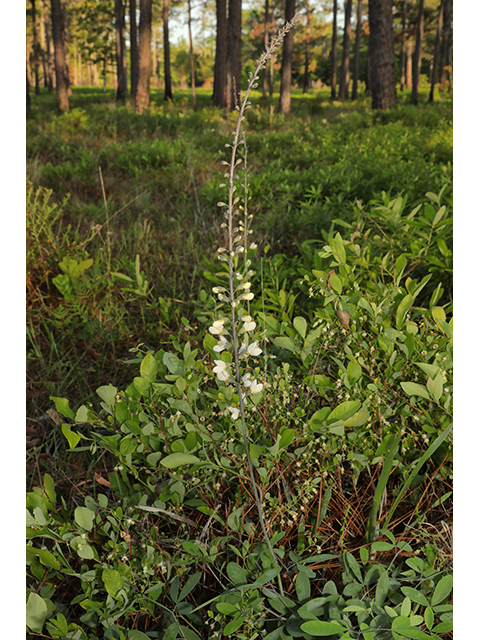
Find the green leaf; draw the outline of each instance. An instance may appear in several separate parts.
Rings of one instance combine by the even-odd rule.
[[[197,464],[201,463],[201,460],[195,456],[191,454],[178,452],[168,455],[159,462],[165,467],[171,469],[184,465],[189,464],[187,465]]]
[[[188,578],[180,593],[178,600],[180,601],[186,598],[186,597],[194,588],[196,586],[202,575],[202,571],[200,571],[195,573],[195,574]]]
[[[343,240],[340,234],[338,231],[334,239],[334,245],[331,244],[332,249],[335,259],[342,264],[346,264],[346,255]]]
[[[375,603],[380,607],[382,606],[387,596],[389,589],[390,584],[388,575],[387,571],[383,571],[378,581],[375,594]]]
[[[342,633],[347,630],[343,625],[334,623],[317,620],[310,620],[305,622],[301,625],[301,629],[305,632],[315,636],[330,636]]]
[[[47,613],[47,607],[46,603],[42,597],[35,593],[30,593],[27,601],[26,610],[26,624],[32,632],[41,633]]]
[[[302,317],[298,316],[293,319],[293,324],[298,333],[300,334],[303,339],[305,339],[307,328],[307,324],[306,320]]]
[[[221,613],[225,615],[234,615],[238,613],[239,613],[239,607],[234,605],[227,602],[220,602],[216,604],[216,606],[217,610]]]
[[[75,415],[75,421],[77,424],[80,423],[88,422],[88,409],[85,405],[81,405],[78,409]]]
[[[246,570],[240,567],[237,563],[229,562],[226,567],[227,573],[231,581],[236,585],[243,585],[247,583],[247,576],[248,574]]]
[[[117,570],[105,568],[102,572],[102,579],[106,590],[109,595],[116,599],[118,592],[124,587],[124,583],[123,579],[121,575]]]
[[[412,382],[400,382],[401,386],[406,393],[410,396],[417,396],[422,397],[430,401],[430,396],[426,388],[422,385]]]
[[[299,571],[296,577],[295,584],[296,593],[299,601],[301,602],[305,600],[310,599],[311,595],[310,581],[307,575],[303,572]]]
[[[155,358],[152,354],[148,353],[144,358],[140,366],[140,376],[150,383],[155,382],[158,368],[157,362]]]
[[[395,630],[400,636],[417,640],[431,640],[432,636],[426,633],[415,627],[405,627],[395,628]],[[394,625],[392,623],[392,630],[394,629]],[[398,619],[399,618],[395,618],[394,621]]]
[[[450,574],[442,577],[436,586],[431,602],[431,606],[435,607],[434,606],[438,605],[446,599],[450,594],[452,590],[453,586],[453,576]]]
[[[425,610],[424,615],[425,624],[429,630],[433,630],[432,629],[434,622],[434,614],[432,609],[429,605]]]
[[[172,599],[175,603],[178,601],[178,597],[179,589],[180,579],[178,575],[176,575],[173,579],[170,588],[170,595]]]
[[[331,411],[329,407],[323,407],[323,408],[315,412],[309,420],[308,424],[310,428],[314,431],[320,430],[323,426],[324,422],[329,415]]]
[[[72,410],[69,406],[69,400],[64,398],[54,397],[49,398],[55,403],[56,411],[65,417],[73,420],[76,417]]]
[[[46,494],[50,501],[55,505],[56,499],[56,494],[54,488],[54,484],[53,480],[49,474],[45,473],[43,479],[43,486]]]
[[[426,386],[432,398],[437,402],[439,401],[443,393],[443,379],[442,374],[440,371],[434,379],[429,377],[427,380]]]
[[[285,429],[280,435],[279,450],[280,450],[287,447],[291,445],[294,440],[295,436],[295,430],[293,429]]]
[[[227,624],[223,630],[223,634],[227,636],[235,632],[243,623],[245,619],[245,615],[239,615],[238,617],[233,619],[232,621]]]
[[[26,549],[28,553],[37,557],[40,561],[42,565],[50,567],[56,570],[60,570],[61,566],[56,557],[49,551],[45,549],[36,548],[30,545],[27,545]]]
[[[400,330],[404,323],[405,317],[410,308],[412,304],[414,299],[411,294],[407,294],[402,300],[399,305],[397,309],[396,316],[396,326],[397,330]]]
[[[369,420],[370,416],[370,412],[367,410],[362,410],[357,412],[352,416],[346,420],[345,419],[344,425],[347,427],[356,427],[361,426]]]
[[[440,321],[446,322],[446,315],[444,309],[441,307],[434,307],[431,309],[431,313],[433,318],[437,325]]]
[[[328,417],[328,421],[329,423],[341,420],[345,421],[356,413],[361,407],[361,403],[357,401],[346,401],[334,408]]]
[[[333,272],[330,276],[329,281],[331,286],[336,293],[340,295],[342,293],[343,285],[341,279],[335,274]]]
[[[117,392],[117,388],[110,384],[103,386],[99,387],[96,391],[97,395],[110,407],[113,407],[116,401]]]
[[[298,349],[294,342],[290,337],[286,336],[281,336],[274,339],[274,344],[280,348],[293,352],[297,352]]]
[[[355,577],[359,582],[363,584],[363,579],[360,567],[354,556],[348,552],[344,552],[344,562],[351,571]]]
[[[149,636],[148,636],[144,633],[138,630],[129,630],[126,635],[127,640],[151,640]]]
[[[163,362],[167,367],[171,374],[183,376],[184,371],[183,362],[174,354],[165,351],[163,358]]]
[[[407,260],[405,254],[401,254],[397,259],[395,263],[394,272],[394,276],[395,286],[398,287],[405,268],[407,263]]]
[[[85,530],[89,531],[93,528],[95,513],[86,507],[77,507],[75,510],[74,515],[76,523]]]
[[[69,424],[62,424],[62,432],[68,442],[71,449],[74,449],[80,440],[82,436],[72,431]]]
[[[347,367],[347,377],[350,383],[353,383],[360,379],[362,375],[362,368],[355,360],[351,360]]]

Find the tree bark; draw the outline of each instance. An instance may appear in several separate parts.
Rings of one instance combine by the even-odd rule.
[[[416,36],[415,49],[414,53],[412,71],[413,71],[411,101],[414,105],[418,103],[418,94],[420,77],[421,57],[422,42],[423,36],[424,14],[424,0],[419,0],[419,9],[417,21]]]
[[[68,45],[69,39],[68,39],[67,16],[67,4],[66,0],[63,1],[62,10],[63,36],[64,40],[65,62],[65,76],[67,88],[68,95],[71,95],[71,87],[70,68],[69,49]]]
[[[213,98],[213,104],[218,107],[225,108],[226,104],[227,61],[227,0],[216,0],[216,43],[215,54],[214,75]]]
[[[187,19],[188,29],[189,51],[190,60],[191,82],[192,95],[193,109],[196,110],[197,106],[196,102],[195,83],[195,77],[194,58],[193,45],[191,25],[191,0],[187,0]]]
[[[440,77],[439,82],[442,89],[445,89],[447,77],[450,82],[450,74],[447,68],[449,65],[451,68],[450,51],[451,44],[450,42],[450,38],[452,14],[452,0],[445,0],[444,9],[442,42],[440,60]]]
[[[406,31],[407,9],[407,0],[403,0],[402,17],[402,24],[401,47],[401,73],[400,90],[403,92],[405,88],[406,74],[406,48],[405,44],[406,38]]]
[[[337,70],[337,0],[333,0],[333,10],[332,45],[332,56],[331,79],[331,96],[332,100],[335,100],[336,96]]]
[[[138,68],[138,39],[137,34],[136,11],[136,0],[129,0],[129,20],[130,52],[130,94],[133,99],[135,99],[138,82],[139,69]]]
[[[393,21],[392,0],[369,0],[370,48],[370,64],[372,105],[372,109],[389,109],[397,105],[396,87]]]
[[[434,94],[435,86],[437,78],[437,72],[439,65],[440,39],[442,30],[443,22],[444,0],[441,0],[439,8],[439,11],[436,36],[432,71],[431,85],[429,97],[429,102],[433,102],[434,98]]]
[[[356,101],[358,92],[359,67],[360,57],[360,45],[362,26],[362,16],[363,0],[358,0],[357,10],[356,25],[355,39],[354,56],[353,73],[352,90],[351,99]]]
[[[264,50],[268,49],[269,35],[269,29],[270,25],[269,20],[269,0],[265,0],[264,23]],[[268,70],[266,64],[263,70],[262,95],[263,99],[267,99],[268,85]]]
[[[51,0],[51,11],[52,27],[54,47],[55,70],[56,82],[56,94],[57,106],[60,111],[68,111],[69,107],[67,77],[64,36],[63,17],[62,8],[59,0]]]
[[[310,0],[306,0],[306,25],[305,48],[305,67],[304,71],[303,92],[304,94],[308,91],[310,83],[309,65],[310,47]]]
[[[31,106],[30,89],[29,77],[28,70],[28,65],[26,68],[26,103],[27,115],[29,111]]]
[[[406,64],[405,75],[405,85],[406,89],[412,89],[412,68],[413,46],[413,42],[410,40],[408,40],[406,46],[406,59],[405,66]]]
[[[269,60],[269,93],[271,98],[273,96],[274,86],[274,67],[276,56],[274,53]],[[274,30],[275,24],[275,7],[274,0],[271,0],[271,13],[270,28],[270,32],[272,35]]]
[[[172,86],[170,52],[169,31],[169,0],[163,0],[162,14],[163,24],[164,55],[164,71],[165,93],[164,97],[166,101],[172,101],[173,99]]]
[[[345,21],[343,43],[342,59],[340,77],[338,100],[343,101],[348,98],[349,72],[350,49],[351,27],[352,0],[345,0],[344,7]]]
[[[38,43],[37,28],[36,11],[35,0],[31,0],[32,16],[33,45],[33,55],[35,87],[35,94],[38,95],[40,94],[39,72],[39,59],[40,59]]]
[[[140,0],[139,46],[139,76],[136,94],[136,109],[137,113],[141,113],[149,107],[150,93],[151,55],[152,10],[152,0]]]
[[[47,73],[47,84],[49,92],[53,91],[54,63],[53,55],[50,44],[50,32],[51,28],[50,17],[49,5],[48,0],[44,0],[44,13],[45,33],[46,51]]]
[[[229,0],[228,5],[227,45],[227,84],[226,107],[228,111],[232,111],[238,101],[238,95],[241,89],[241,39],[242,17],[242,0]]]
[[[280,93],[278,111],[286,115],[290,114],[291,102],[291,83],[293,55],[294,29],[291,29],[286,35],[283,42],[282,60],[281,67],[281,74]],[[285,24],[291,21],[295,14],[295,8],[296,0],[286,0],[285,9]]]
[[[117,75],[117,83],[116,100],[124,100],[127,92],[127,73],[126,56],[125,33],[125,6],[123,0],[115,0],[114,8],[115,14],[116,55]]]

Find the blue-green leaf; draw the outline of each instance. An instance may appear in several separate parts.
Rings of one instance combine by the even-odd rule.
[[[305,632],[315,636],[321,636],[323,637],[335,635],[343,632],[347,630],[343,625],[334,623],[317,620],[310,620],[305,622],[301,625],[301,629]]]

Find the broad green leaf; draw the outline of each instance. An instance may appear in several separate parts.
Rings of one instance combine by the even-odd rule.
[[[308,424],[310,428],[314,431],[319,430],[322,428],[324,422],[329,415],[331,411],[329,407],[323,407],[323,408],[315,412],[309,420]]]
[[[401,254],[397,259],[395,263],[394,271],[394,275],[395,285],[398,287],[405,268],[407,263],[407,260],[405,254]]]
[[[358,581],[363,584],[363,579],[360,567],[354,556],[348,552],[344,552],[344,562],[348,567]]]
[[[431,313],[434,320],[437,324],[441,321],[446,322],[446,315],[444,309],[441,307],[434,307],[431,309]]]
[[[178,600],[181,601],[185,599],[188,594],[192,591],[197,584],[203,574],[200,570],[188,578],[180,593]]]
[[[184,465],[188,464],[189,465],[201,463],[200,459],[193,455],[187,453],[177,452],[171,454],[167,456],[159,462],[165,467],[171,469]]]
[[[176,575],[173,579],[171,584],[170,587],[170,595],[175,604],[178,600],[179,589],[180,579],[178,575]]]
[[[409,597],[407,596],[402,603],[401,608],[400,615],[405,616],[410,616],[411,610],[411,601]]]
[[[453,576],[450,574],[442,577],[436,586],[431,602],[431,604],[433,607],[440,604],[442,602],[449,596],[452,590],[453,586]]]
[[[223,630],[223,635],[227,636],[235,632],[243,623],[246,617],[242,614],[235,618],[226,625]]]
[[[123,579],[121,575],[117,570],[105,568],[102,572],[102,579],[106,590],[109,595],[116,599],[118,592],[124,587],[124,583]]]
[[[229,562],[226,568],[228,576],[232,582],[236,585],[243,585],[247,583],[247,576],[248,574],[246,570],[240,567],[237,563]]]
[[[355,382],[361,378],[362,374],[362,368],[355,360],[351,360],[347,367],[347,377],[351,383]]]
[[[344,425],[347,427],[356,427],[361,426],[369,420],[370,416],[370,412],[366,410],[362,410],[357,412],[352,416],[346,420],[345,419]]]
[[[47,607],[46,603],[42,597],[35,593],[30,593],[27,601],[26,610],[26,624],[31,631],[35,633],[41,633],[47,613]]]
[[[55,403],[56,411],[65,417],[73,420],[76,417],[69,405],[69,400],[64,398],[54,397],[49,398]]]
[[[341,280],[336,274],[332,273],[330,276],[329,280],[330,284],[333,289],[337,294],[341,294],[342,293],[343,285]]]
[[[56,570],[60,570],[61,566],[56,557],[49,551],[45,549],[36,548],[28,544],[26,548],[28,554],[34,555],[38,558],[42,565],[50,567]]]
[[[85,559],[93,559],[95,556],[93,548],[88,544],[87,543],[83,543],[78,545],[76,550],[78,555],[82,558]]]
[[[415,362],[414,365],[415,364],[431,378],[435,378],[437,374],[441,371],[440,367],[437,365],[428,364],[428,363]]]
[[[158,368],[156,359],[152,354],[148,353],[144,358],[140,366],[140,373],[141,377],[145,379],[149,382],[155,382]]]
[[[424,612],[424,617],[425,623],[428,629],[431,631],[434,623],[434,614],[432,608],[429,606],[427,606]]]
[[[69,424],[62,424],[62,432],[68,442],[71,449],[74,449],[80,440],[81,439],[81,435],[71,431],[71,428]]]
[[[227,602],[220,602],[216,604],[216,606],[217,610],[221,613],[225,615],[235,615],[240,612],[239,611],[239,607],[234,605]]]
[[[416,627],[410,626],[412,627],[405,627],[395,628],[392,622],[392,630],[395,629],[396,633],[398,633],[400,637],[410,638],[414,640],[431,640],[432,636],[422,631]],[[394,621],[398,619],[396,617]]]
[[[293,429],[285,429],[280,435],[279,450],[280,450],[287,447],[291,445],[294,440],[295,436],[295,430]]]
[[[276,337],[274,340],[275,345],[283,349],[293,352],[297,352],[299,350],[298,349],[294,342],[290,337],[286,336],[279,336],[281,337]]]
[[[54,484],[53,480],[49,474],[45,473],[43,479],[43,486],[46,494],[50,501],[55,505],[56,499],[56,494],[54,488]]]
[[[402,300],[399,305],[397,309],[396,316],[396,327],[399,331],[403,325],[406,315],[410,308],[412,304],[414,299],[411,294],[407,294]]]
[[[301,625],[301,629],[305,632],[315,636],[321,636],[323,637],[330,636],[344,632],[346,629],[343,625],[334,623],[317,620],[310,620],[305,622]]]
[[[345,249],[342,237],[341,237],[340,233],[337,233],[334,239],[334,245],[332,248],[334,255],[337,261],[343,264],[347,263],[346,262],[346,256]]]
[[[300,334],[303,339],[305,339],[307,328],[307,324],[306,320],[302,317],[298,316],[293,319],[293,324],[298,333]]]
[[[323,374],[315,374],[311,376],[307,376],[303,381],[307,384],[311,384],[312,382],[318,387],[333,387],[334,385],[330,378]]]
[[[389,542],[383,541],[376,541],[372,543],[372,550],[375,551],[379,551],[379,552],[391,550],[395,546]]]
[[[171,374],[183,376],[184,370],[183,362],[174,354],[165,351],[163,358],[163,362],[167,367]]]
[[[268,569],[263,573],[252,583],[248,584],[249,589],[255,589],[266,584],[270,582],[277,576],[281,569],[278,567],[274,568]]]
[[[81,405],[78,409],[75,415],[75,421],[77,424],[80,423],[88,422],[88,409],[85,405]]]
[[[382,606],[387,596],[389,589],[389,579],[387,571],[383,571],[378,581],[375,594],[375,603],[380,607]]]
[[[443,379],[442,374],[443,373],[439,372],[433,381],[430,377],[427,380],[426,386],[432,398],[437,402],[439,401],[443,393]]]
[[[295,582],[295,586],[297,597],[300,602],[311,598],[311,592],[310,581],[307,575],[300,570],[296,577]]]
[[[148,636],[144,633],[138,630],[128,630],[127,633],[126,639],[129,640],[151,640],[149,636]]]
[[[334,422],[338,420],[346,420],[355,414],[361,407],[361,403],[357,401],[346,401],[334,408],[328,417],[328,423]]]
[[[90,531],[93,527],[95,517],[95,513],[86,507],[77,507],[75,510],[74,515],[76,523],[85,530]]]
[[[410,396],[417,396],[422,397],[428,400],[431,398],[426,388],[422,385],[412,382],[400,382],[401,385],[404,391]]]
[[[432,223],[432,227],[435,227],[440,221],[444,215],[446,211],[446,206],[444,205],[440,207],[440,208],[437,212]]]
[[[97,395],[110,407],[113,407],[116,401],[117,392],[117,388],[110,384],[103,386],[99,387],[96,391]]]

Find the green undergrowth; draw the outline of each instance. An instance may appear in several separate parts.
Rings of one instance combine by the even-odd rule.
[[[398,109],[379,114],[371,111],[366,97],[357,103],[331,103],[326,92],[305,96],[294,92],[292,116],[285,118],[253,91],[244,123],[247,145],[238,169],[232,159],[230,195],[235,182],[241,208],[237,212],[225,196],[225,158],[229,158],[236,118],[210,107],[207,91],[199,91],[199,109],[194,113],[185,92],[166,105],[155,91],[149,113],[138,117],[130,105],[114,104],[112,93],[74,88],[69,114],[55,115],[52,95],[36,97],[27,126],[27,325],[28,365],[27,622],[29,637],[188,640],[223,638],[374,640],[452,637],[451,493],[452,489],[452,231],[451,102],[412,105],[401,97]],[[224,306],[234,281],[239,337],[244,341],[241,379],[232,375],[237,364]],[[231,268],[214,253],[230,239],[237,247]],[[236,232],[223,226],[217,203],[240,219]]]

